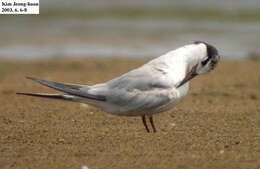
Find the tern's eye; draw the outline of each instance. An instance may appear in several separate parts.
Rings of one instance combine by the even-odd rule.
[[[209,56],[207,59],[201,62],[202,66],[204,66],[208,63],[209,59]]]

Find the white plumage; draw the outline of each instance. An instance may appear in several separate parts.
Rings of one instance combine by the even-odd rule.
[[[142,120],[148,133],[149,129],[147,126],[145,116],[149,116],[150,121],[154,132],[156,131],[155,127],[153,123],[152,115],[156,113],[162,112],[170,109],[180,102],[183,97],[187,94],[189,87],[189,80],[196,76],[196,75],[206,73],[214,69],[219,59],[218,53],[215,47],[204,42],[195,42],[194,44],[187,45],[167,53],[166,54],[154,59],[140,67],[122,75],[105,83],[90,86],[84,85],[59,83],[28,77],[32,80],[44,85],[60,91],[67,94],[43,94],[17,93],[19,94],[49,98],[80,102],[89,104],[101,109],[105,112],[116,115],[131,116],[142,116]]]

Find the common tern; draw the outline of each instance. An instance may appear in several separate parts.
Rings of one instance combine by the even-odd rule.
[[[187,93],[189,88],[189,81],[196,76],[202,74],[209,72],[215,68],[220,58],[217,49],[213,46],[205,42],[199,41],[194,42],[194,43],[178,48],[150,61],[142,66],[126,73],[105,83],[98,84],[90,86],[86,85],[62,83],[53,82],[31,77],[26,77],[29,79],[64,93],[64,94],[31,93],[16,93],[22,95],[33,96],[45,98],[64,100],[85,103],[91,105],[113,115],[126,116],[141,116],[145,128],[147,132],[150,132],[146,122],[146,116],[148,117],[154,133],[156,130],[152,116],[154,114],[166,111],[177,105]]]

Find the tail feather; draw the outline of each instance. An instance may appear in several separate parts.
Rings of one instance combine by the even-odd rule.
[[[38,78],[27,77],[27,79],[29,79],[39,83],[43,85],[54,89],[68,94],[71,95],[86,98],[95,100],[100,101],[106,101],[106,97],[101,95],[96,95],[90,94],[87,92],[89,87],[87,86],[80,85],[74,84],[69,84],[54,82],[49,81],[45,80],[37,79]]]
[[[69,95],[55,94],[39,93],[23,93],[17,92],[19,93],[15,93],[19,95],[23,95],[37,97],[52,99],[64,100],[69,101],[77,101],[77,97],[76,97]]]

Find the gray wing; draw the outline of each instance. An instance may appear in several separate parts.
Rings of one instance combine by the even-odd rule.
[[[170,87],[171,83],[170,85],[167,78],[168,72],[151,65],[147,64],[137,69],[135,69],[125,74],[106,83],[107,84],[109,88],[113,88],[131,90],[136,89],[144,91],[146,90],[150,90],[153,88],[165,88]]]
[[[161,106],[165,105],[171,101],[170,92],[169,92],[172,88],[172,86],[168,84],[165,78],[167,73],[149,66],[144,66],[137,69],[131,71],[121,76],[106,83],[107,89],[106,95],[107,101],[120,106],[120,112],[143,111],[148,111]]]
[[[37,78],[27,77],[29,79],[39,83],[43,85],[54,89],[68,94],[76,96],[90,99],[95,100],[102,101],[106,101],[106,100],[105,96],[101,95],[98,95],[90,94],[86,91],[90,90],[88,86],[79,85],[75,84],[69,84],[53,82],[45,80],[42,80]]]

